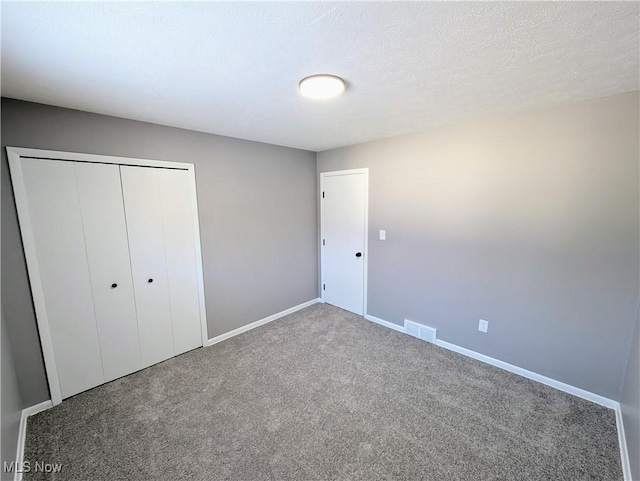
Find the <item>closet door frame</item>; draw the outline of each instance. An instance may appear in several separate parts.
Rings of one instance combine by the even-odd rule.
[[[191,201],[193,212],[193,222],[195,245],[198,292],[202,345],[206,345],[208,340],[200,234],[194,164],[178,162],[87,154],[26,148],[6,147],[20,228],[39,334],[52,404],[56,405],[62,403],[62,397],[57,370],[50,327],[46,309],[43,287],[38,264],[34,236],[29,214],[27,194],[22,168],[22,158],[32,158],[49,160],[70,161],[123,165],[184,170],[190,173]]]

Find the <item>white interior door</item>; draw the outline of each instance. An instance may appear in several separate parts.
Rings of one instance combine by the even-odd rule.
[[[48,375],[57,375],[61,397],[66,398],[101,384],[104,379],[90,280],[74,164],[69,162],[35,159],[22,159],[22,169],[30,222],[46,311],[37,313],[41,317],[46,316],[52,343],[56,369]],[[57,401],[58,393],[51,393]]]
[[[174,344],[172,328],[163,227],[163,223],[158,173],[160,169],[130,166],[120,166],[125,208],[139,332],[143,366],[147,367],[174,356]]]
[[[322,174],[322,265],[323,299],[328,303],[360,315],[364,315],[365,283],[365,275],[367,199],[367,188],[368,176],[366,171],[347,171]]]
[[[170,169],[157,169],[161,202],[166,262],[175,356],[198,347],[202,346],[196,249],[192,201],[191,197],[193,178],[189,171]]]
[[[87,254],[99,340],[101,349],[105,383],[143,368],[142,364],[129,252],[120,176],[119,166],[111,164],[86,163],[78,162],[75,166]]]

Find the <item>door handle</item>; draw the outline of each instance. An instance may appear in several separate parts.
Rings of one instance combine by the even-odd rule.
[[[360,252],[358,252],[354,255],[359,258],[360,257],[362,256],[362,253]]]
[[[151,279],[150,277],[147,282],[150,283],[154,282],[153,281],[152,277]]]
[[[116,288],[117,286],[116,282],[115,284],[114,282],[111,286],[112,289]]]

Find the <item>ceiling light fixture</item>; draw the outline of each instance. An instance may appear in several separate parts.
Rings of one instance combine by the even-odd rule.
[[[346,87],[345,81],[341,78],[334,75],[326,74],[317,74],[305,78],[300,81],[298,87],[301,94],[306,97],[313,99],[328,99],[336,97],[343,93]]]

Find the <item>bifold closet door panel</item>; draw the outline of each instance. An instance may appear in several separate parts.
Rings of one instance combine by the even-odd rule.
[[[160,189],[168,280],[175,354],[177,355],[201,346],[202,342],[198,289],[194,226],[192,197],[193,187],[193,178],[191,173],[183,170],[157,169]]]
[[[120,166],[132,272],[143,366],[147,367],[174,356],[174,351],[166,263],[160,193],[157,171],[160,169],[128,166]]]
[[[119,167],[118,165],[91,163],[75,163],[76,174],[91,282],[105,381],[109,381],[142,369],[142,364],[129,252]]]
[[[88,267],[76,178],[73,162],[32,159],[22,159],[22,170],[27,197],[29,218],[34,239],[37,261],[51,335],[56,368],[63,399],[96,386],[104,382],[104,378],[91,289],[90,275]]]

